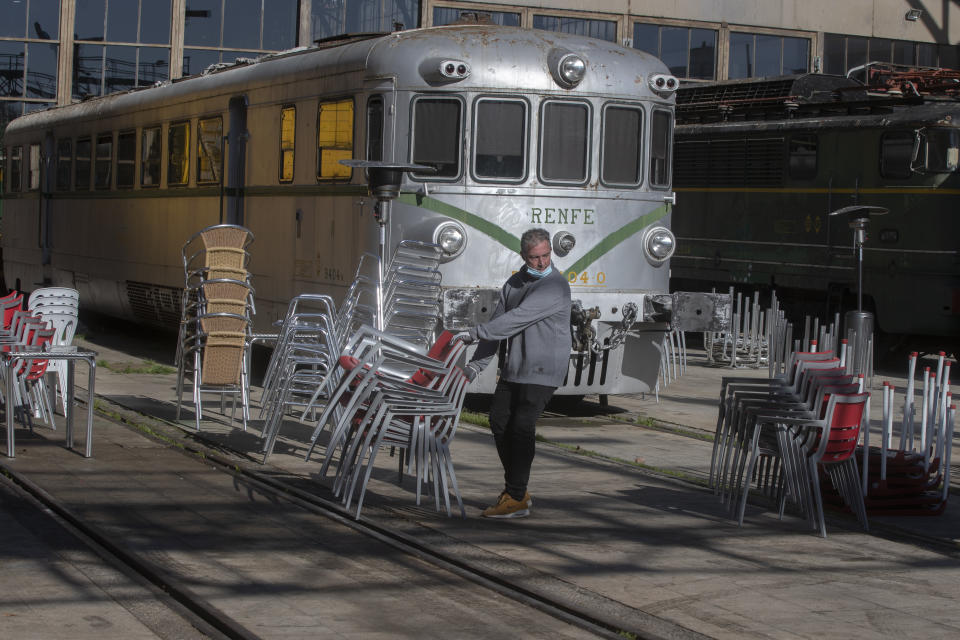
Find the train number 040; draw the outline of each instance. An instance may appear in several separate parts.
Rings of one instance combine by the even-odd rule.
[[[578,273],[570,270],[567,275],[570,283],[576,285],[578,284],[583,285],[604,285],[606,277],[605,272],[601,271],[595,272],[592,274],[586,271]]]

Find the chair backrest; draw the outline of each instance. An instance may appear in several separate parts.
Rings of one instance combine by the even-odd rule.
[[[72,313],[60,311],[48,311],[42,310],[39,315],[55,331],[52,344],[58,346],[63,346],[70,345],[73,340],[78,322],[78,318],[75,311]]]
[[[8,331],[12,330],[13,318],[17,311],[22,311],[23,296],[15,291],[0,300],[0,307],[3,311],[3,329]]]
[[[30,295],[28,299],[28,308],[33,309],[39,302],[61,304],[79,304],[79,292],[75,289],[64,287],[45,287],[34,290]]]
[[[867,392],[852,394],[834,394],[830,396],[825,413],[828,429],[828,436],[820,442],[817,458],[821,463],[834,463],[841,462],[851,457],[856,450],[867,401],[871,395]]]

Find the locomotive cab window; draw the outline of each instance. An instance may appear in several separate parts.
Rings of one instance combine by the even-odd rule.
[[[911,131],[898,131],[884,134],[881,138],[880,172],[883,177],[892,178],[909,178],[912,174],[911,166],[913,157],[915,134]]]
[[[670,186],[670,172],[672,129],[672,119],[669,112],[662,110],[654,110],[651,117],[651,147],[650,170],[650,183],[653,187],[666,188]]]
[[[366,159],[372,161],[378,161],[383,159],[383,138],[384,116],[384,106],[382,96],[373,96],[368,100],[367,107],[367,146]]]
[[[92,141],[88,138],[82,138],[77,140],[76,145],[75,170],[75,190],[89,190],[91,181]]]
[[[9,192],[17,192],[21,191],[22,185],[22,146],[15,146],[10,149],[9,156]]]
[[[589,132],[590,113],[588,105],[579,102],[559,101],[546,101],[543,106],[541,117],[540,146],[540,177],[542,181],[552,183],[582,184],[588,179],[588,151],[590,147]]]
[[[218,116],[213,118],[200,119],[197,124],[197,184],[204,184],[219,183],[221,179],[222,163],[222,135],[223,131],[222,118]]]
[[[317,140],[317,180],[340,180],[349,179],[351,175],[351,168],[340,164],[340,160],[353,158],[353,142],[354,106],[351,98],[337,101],[320,103],[318,111]]]
[[[167,182],[169,186],[180,186],[187,185],[189,180],[189,144],[190,122],[185,122],[170,124],[168,132],[168,159]]]
[[[934,173],[947,173],[957,171],[960,163],[960,132],[954,129],[938,128],[926,128],[919,131],[920,144],[915,164],[924,171]]]
[[[456,180],[461,174],[461,136],[463,106],[460,100],[453,98],[420,97],[415,100],[413,112],[413,146],[412,159],[414,163],[434,167],[437,172],[426,174],[412,174],[416,177],[423,179]]]
[[[135,181],[136,145],[136,131],[126,131],[118,134],[117,141],[117,159],[116,180],[118,188],[133,188]]]
[[[39,190],[41,179],[41,150],[39,144],[31,144],[29,148],[28,185],[28,190]]]
[[[57,145],[57,157],[55,187],[57,191],[67,191],[70,189],[73,169],[73,149],[72,140],[68,138],[58,140]]]
[[[526,103],[521,100],[512,100],[481,98],[476,103],[475,110],[473,171],[476,179],[517,182],[524,180],[526,173],[527,119]]]
[[[811,179],[816,177],[817,169],[817,135],[794,135],[789,142],[789,174],[792,179]]]
[[[161,178],[162,142],[161,127],[146,127],[142,130],[141,151],[141,187],[159,187]]]
[[[283,183],[291,183],[294,178],[295,140],[296,118],[296,109],[293,105],[281,108],[280,130],[279,182]]]
[[[639,186],[642,181],[642,152],[643,112],[641,108],[624,105],[607,105],[603,112],[603,139],[601,169],[601,176],[604,184],[611,185],[633,187]]]
[[[96,141],[96,154],[94,170],[94,180],[96,189],[109,189],[111,186],[111,173],[113,158],[113,134],[106,134],[98,135]]]

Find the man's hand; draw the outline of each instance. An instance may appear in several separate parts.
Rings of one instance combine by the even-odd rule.
[[[462,342],[466,345],[471,344],[474,340],[471,335],[468,331],[464,331],[456,334],[452,337],[451,342]]]
[[[466,364],[463,369],[463,372],[469,381],[471,382],[475,380],[479,373],[477,369],[470,364]]]

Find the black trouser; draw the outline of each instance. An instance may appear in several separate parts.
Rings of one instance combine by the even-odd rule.
[[[531,468],[535,453],[535,424],[556,388],[547,386],[500,381],[495,390],[490,410],[490,422],[499,456],[504,469],[505,489],[515,500],[522,500],[527,488]]]

